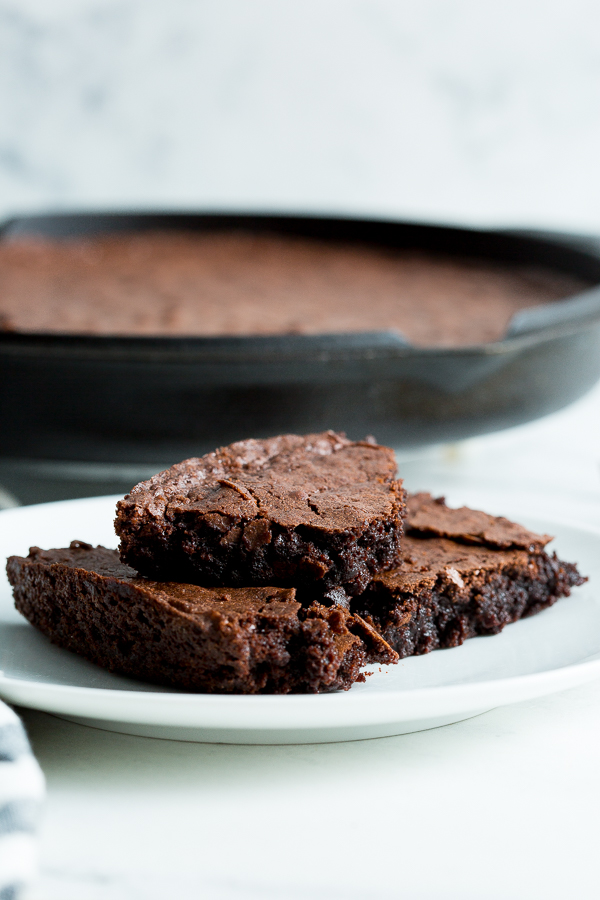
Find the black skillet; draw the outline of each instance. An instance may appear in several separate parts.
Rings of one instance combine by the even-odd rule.
[[[600,286],[593,287],[574,298],[522,311],[514,317],[504,338],[498,342],[452,349],[412,347],[394,332],[311,336],[196,338],[105,337],[0,333],[0,464],[80,463],[158,467],[245,437],[336,429],[356,439],[373,433],[379,441],[403,449],[460,439],[516,425],[559,409],[585,393],[600,377]],[[499,261],[546,265],[600,284],[600,242],[555,234],[528,234],[451,228],[389,221],[297,216],[197,214],[58,214],[15,218],[3,226],[3,236],[41,235],[56,238],[158,228],[205,230],[242,229],[423,250]]]

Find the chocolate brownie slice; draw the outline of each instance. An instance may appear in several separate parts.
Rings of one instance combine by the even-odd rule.
[[[405,500],[401,481],[395,479],[396,467],[393,450],[367,441],[353,442],[341,434],[329,432],[304,436],[286,435],[266,440],[244,440],[201,457],[186,460],[140,484],[118,504],[115,527],[120,539],[121,560],[149,577],[213,585],[274,585],[302,588],[310,586],[313,598],[341,586],[349,596],[363,592],[376,573],[398,564]]]
[[[409,495],[407,502],[406,530],[412,533],[442,537],[470,544],[478,544],[500,549],[522,549],[530,551],[541,550],[552,540],[552,536],[536,534],[503,517],[495,517],[484,512],[466,507],[450,508],[445,504],[444,498],[435,498],[428,493],[423,492]]]
[[[378,575],[364,594],[353,600],[351,608],[372,624],[401,657],[426,653],[436,649],[458,646],[472,636],[496,634],[507,624],[539,612],[570,593],[571,588],[585,582],[574,564],[563,562],[543,549],[552,538],[536,534],[508,520],[465,508],[455,510],[447,507],[442,499],[434,500],[428,493],[409,497],[401,566],[392,571]]]
[[[188,584],[151,582],[120,562],[117,551],[74,541],[69,548],[44,551],[33,547],[27,558],[11,557],[6,567],[18,610],[55,643],[109,670],[147,681],[191,691],[225,693],[304,693],[346,689],[365,678],[360,669],[367,662],[394,663],[398,657],[369,624],[343,610],[314,605],[306,611],[295,598],[293,589],[265,587],[208,589]]]

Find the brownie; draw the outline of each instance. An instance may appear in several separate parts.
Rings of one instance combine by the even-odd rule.
[[[551,536],[537,534],[503,517],[495,517],[484,512],[465,507],[457,508],[449,508],[445,503],[445,498],[433,498],[429,493],[422,492],[409,495],[407,499],[406,530],[414,534],[443,537],[465,543],[484,545],[491,548],[506,549],[541,550],[552,540]]]
[[[347,242],[269,233],[233,231],[149,231],[56,240],[21,236],[0,240],[0,330],[107,335],[185,335],[194,336],[313,334],[395,330],[419,346],[459,346],[501,339],[512,316],[519,310],[573,295],[591,283],[554,268]]]
[[[367,662],[392,663],[398,657],[369,624],[341,609],[315,605],[305,610],[295,598],[294,589],[269,587],[208,589],[189,584],[152,582],[120,562],[117,551],[74,541],[69,548],[46,551],[33,547],[26,558],[11,556],[6,567],[18,610],[57,645],[72,651],[113,672],[188,691],[226,693],[308,693],[350,688],[356,681],[365,681],[360,668]]]
[[[324,598],[337,589],[351,596],[363,592],[375,574],[398,564],[405,500],[402,482],[395,479],[396,467],[393,450],[367,441],[352,442],[342,435],[330,431],[306,436],[286,435],[264,440],[246,440],[182,462],[140,484],[118,503],[115,527],[119,536],[121,560],[149,578],[213,585],[226,584],[236,586],[274,585],[295,587],[311,598]]]
[[[439,648],[456,647],[472,636],[497,634],[507,624],[545,609],[585,581],[574,564],[563,562],[543,549],[552,538],[536,534],[506,519],[467,509],[449,509],[441,498],[436,500],[426,493],[409,497],[401,566],[392,571],[379,574],[364,594],[352,602],[352,610],[372,624],[401,657],[426,653]]]

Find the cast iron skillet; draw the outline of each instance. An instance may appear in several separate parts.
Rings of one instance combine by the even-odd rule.
[[[204,338],[97,337],[0,333],[0,458],[148,464],[172,462],[245,437],[335,429],[357,438],[373,433],[379,441],[404,448],[460,439],[522,423],[563,407],[587,391],[600,376],[600,287],[594,287],[577,297],[517,313],[502,341],[456,349],[417,349],[392,332],[311,336]],[[3,226],[5,236],[43,235],[55,238],[142,229],[242,229],[299,235],[547,265],[600,283],[600,243],[556,235],[480,231],[385,221],[292,216],[200,214],[61,214],[16,218]]]

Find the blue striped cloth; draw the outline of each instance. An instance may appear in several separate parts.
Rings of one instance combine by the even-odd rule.
[[[0,900],[16,900],[35,874],[37,863],[37,843],[36,836],[45,789],[44,777],[33,755],[22,724],[12,709],[0,702]]]

